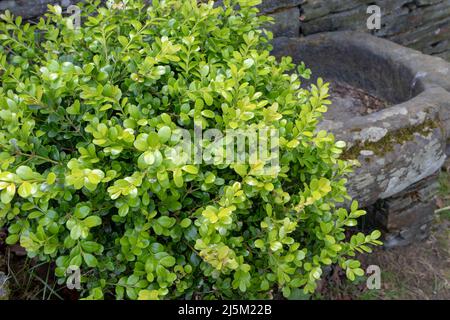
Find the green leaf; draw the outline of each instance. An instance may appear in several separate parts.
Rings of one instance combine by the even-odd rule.
[[[129,208],[128,204],[123,204],[123,205],[119,207],[118,212],[119,216],[124,217],[128,214],[129,210]]]
[[[357,201],[355,200],[354,200],[351,205],[351,212],[355,212],[358,208],[358,204],[359,205]]]
[[[138,300],[159,300],[159,292],[156,290],[141,290],[139,291]]]
[[[148,135],[146,134],[139,134],[136,138],[134,142],[134,145],[136,149],[140,151],[144,151],[148,150],[148,146],[149,147],[147,143]]]
[[[348,219],[350,220],[347,220],[345,224],[346,226],[353,227],[357,225],[357,220],[353,219]]]
[[[102,223],[102,221],[100,217],[98,216],[90,216],[83,220],[84,225],[89,228],[95,227],[101,225]]]
[[[247,175],[248,166],[244,164],[235,164],[234,166],[234,170],[241,176],[243,177]]]
[[[203,92],[203,98],[205,102],[208,105],[206,106],[210,106],[212,105],[214,101],[212,96],[207,92]]]
[[[209,110],[203,110],[201,113],[204,117],[209,118],[213,118],[215,117],[215,113],[213,111]]]
[[[176,186],[179,188],[181,188],[184,184],[184,182],[182,172],[180,169],[176,169],[173,174],[174,181]]]
[[[128,286],[132,286],[137,285],[135,284],[139,281],[139,277],[138,276],[133,274],[134,275],[129,276],[127,280],[127,284]]]
[[[196,166],[192,165],[184,165],[182,169],[187,172],[191,174],[197,174],[198,172],[198,168]]]
[[[255,241],[255,247],[261,249],[265,247],[265,244],[263,240],[259,239]]]
[[[278,241],[275,241],[270,244],[270,247],[272,251],[276,251],[281,250],[283,246],[282,247],[282,243]]]
[[[46,182],[47,184],[51,185],[55,183],[57,177],[55,173],[51,172],[47,175]]]
[[[80,206],[75,208],[74,214],[77,218],[82,219],[83,219],[88,216],[91,211],[90,207],[83,205],[85,206]]]
[[[353,269],[354,274],[358,276],[364,276],[364,270],[360,268],[355,268],[357,269]]]
[[[80,238],[82,234],[82,230],[80,225],[76,225],[71,228],[70,235],[70,237],[74,240],[76,240]]]
[[[164,113],[160,115],[161,117],[161,118],[165,124],[170,125],[172,122],[170,115],[166,114],[168,113]]]
[[[36,176],[36,175],[30,167],[26,166],[21,166],[16,169],[16,173],[21,179],[26,180],[31,180],[35,178]]]
[[[18,241],[20,236],[17,234],[11,234],[13,235],[9,235],[6,239],[6,241],[5,239],[6,244],[11,245],[16,244]]]
[[[76,100],[71,106],[66,109],[66,110],[69,115],[76,115],[80,114],[80,104],[79,100]]]
[[[117,38],[120,44],[124,47],[126,47],[127,46],[129,42],[127,38],[123,36],[120,36]]]
[[[211,184],[215,182],[216,180],[216,176],[212,173],[208,173],[205,178],[205,183],[207,184]]]
[[[97,266],[98,265],[98,261],[96,257],[93,255],[89,253],[83,253],[83,257],[85,262],[88,266],[89,267],[93,268]]]
[[[251,68],[254,64],[254,60],[251,58],[247,58],[249,59],[244,60],[244,66],[246,69]]]
[[[295,279],[291,280],[290,285],[291,286],[295,288],[296,288],[300,287],[303,283],[302,279],[300,278],[293,278]]]
[[[169,126],[164,126],[160,128],[158,132],[158,136],[161,143],[165,143],[166,142],[170,139],[172,132]]]
[[[201,99],[196,99],[195,102],[195,108],[198,109],[202,109],[204,106],[204,101]]]
[[[80,267],[82,263],[82,256],[80,255],[75,255],[70,261],[69,265],[72,266],[76,266]]]
[[[351,281],[354,281],[355,279],[355,275],[353,271],[349,268],[347,268],[346,273],[347,278]]]
[[[265,279],[263,280],[262,281],[260,287],[260,288],[262,291],[266,291],[270,289],[270,285],[268,281]]]
[[[0,195],[0,199],[3,204],[9,204],[12,200],[15,194],[15,185],[13,184],[9,184],[7,188],[3,190],[2,191]]]
[[[87,176],[88,179],[90,183],[95,184],[101,183],[99,182],[105,177],[104,173],[100,170],[96,169],[92,170],[91,170]]]
[[[147,141],[149,146],[152,148],[157,148],[160,142],[159,136],[156,132],[152,132],[150,133],[149,133]]]
[[[288,287],[283,287],[282,290],[283,295],[285,298],[289,298],[289,297],[291,294],[291,289]]]
[[[18,190],[18,194],[23,198],[28,198],[32,193],[32,186],[29,182],[25,181],[19,186]]]
[[[157,220],[160,225],[165,228],[169,228],[171,227],[175,224],[176,220],[167,216],[162,216],[157,219]]]
[[[81,244],[83,250],[88,253],[92,253],[97,252],[101,249],[101,245],[93,241],[82,241]]]
[[[160,261],[161,264],[166,267],[171,267],[175,265],[176,261],[174,257],[170,256],[165,256],[167,257],[162,258]]]
[[[209,220],[210,223],[216,223],[219,219],[217,215],[218,210],[214,207],[212,206],[207,206],[205,210],[202,211],[202,215]]]
[[[370,237],[372,240],[376,240],[380,238],[381,236],[381,232],[379,230],[375,230],[371,233]]]
[[[192,221],[191,219],[187,218],[183,219],[180,223],[180,226],[183,228],[187,228],[191,225]]]

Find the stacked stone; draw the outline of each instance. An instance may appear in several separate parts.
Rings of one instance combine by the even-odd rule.
[[[438,188],[438,175],[435,174],[411,186],[402,192],[386,200],[379,200],[375,205],[368,207],[368,213],[369,225],[381,227],[389,232],[384,242],[385,247],[391,247],[405,245],[426,239],[429,236],[434,217],[433,213],[436,209],[434,198]]]
[[[326,1],[310,0],[302,6],[305,19],[302,25],[302,31],[305,35],[319,32],[348,29],[362,31],[368,31],[366,26],[368,6],[374,4],[380,6],[382,13],[382,29],[375,32],[375,35],[380,36],[409,47],[420,50],[425,53],[439,56],[450,59],[450,0],[444,0],[336,0]]]
[[[352,30],[366,32],[371,32],[367,27],[367,20],[369,16],[367,9],[369,5],[377,5],[381,8],[382,16],[382,29],[373,32],[375,35],[386,38],[398,43],[421,51],[427,54],[436,55],[450,61],[450,0],[319,0],[264,0],[260,7],[261,11],[274,17],[277,23],[271,28],[275,36],[304,36],[321,32],[344,30]]]

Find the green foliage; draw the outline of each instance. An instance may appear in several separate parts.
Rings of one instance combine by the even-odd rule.
[[[315,129],[327,107],[328,86],[320,80],[310,91],[301,88],[301,77],[309,78],[310,72],[302,64],[296,73],[290,57],[278,62],[270,53],[270,34],[261,28],[270,19],[258,15],[254,0],[224,0],[225,7],[214,7],[212,2],[199,4],[194,0],[153,1],[152,7],[145,7],[141,0],[127,2],[127,7],[105,8],[97,1],[82,6],[83,27],[76,29],[58,6],[50,7],[50,13],[36,25],[25,24],[7,12],[1,16],[0,33],[0,197],[0,224],[9,228],[8,244],[20,243],[32,258],[56,262],[56,273],[63,284],[68,266],[80,266],[82,273],[83,296],[90,299],[111,297],[137,299],[192,298],[270,298],[274,288],[289,298],[299,287],[306,293],[313,292],[325,266],[339,262],[351,280],[362,273],[359,262],[348,258],[362,251],[370,251],[368,244],[379,244],[379,233],[359,234],[346,240],[345,229],[356,225],[356,219],[363,214],[355,201],[348,212],[341,204],[348,199],[345,176],[353,164],[339,159],[346,143],[336,142],[332,134]],[[244,165],[208,164],[195,165],[167,155],[166,151],[177,143],[176,128],[193,131],[195,123],[221,130],[265,126],[279,131],[280,172],[269,175],[253,175],[256,168]]]

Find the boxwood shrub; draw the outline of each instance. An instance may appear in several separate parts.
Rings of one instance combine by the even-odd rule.
[[[314,292],[328,265],[339,264],[351,280],[365,274],[354,254],[370,250],[369,245],[378,245],[380,233],[348,235],[348,231],[364,213],[348,196],[345,184],[354,162],[339,159],[346,143],[334,139],[333,134],[315,129],[329,105],[327,84],[320,80],[308,89],[300,84],[311,72],[302,64],[296,68],[289,56],[277,61],[270,53],[271,33],[263,29],[270,19],[257,13],[258,0],[226,0],[220,5],[192,0],[153,0],[150,6],[139,0],[119,2],[88,1],[81,5],[81,27],[58,6],[49,6],[49,13],[36,24],[27,23],[7,12],[1,15],[0,34],[0,225],[8,229],[7,244],[21,244],[30,258],[53,263],[60,283],[66,282],[69,268],[79,268],[81,275],[81,296],[90,299],[114,298],[119,299],[251,299],[290,298]],[[263,163],[191,163],[189,158],[169,152],[180,142],[179,129],[194,131],[196,123],[204,129],[230,129],[269,128],[278,132],[279,166],[268,174],[256,174]],[[206,138],[198,144],[209,145]]]

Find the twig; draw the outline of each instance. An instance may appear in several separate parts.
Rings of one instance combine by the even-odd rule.
[[[448,206],[443,208],[442,208],[435,211],[436,215],[437,214],[450,210],[450,206]]]

